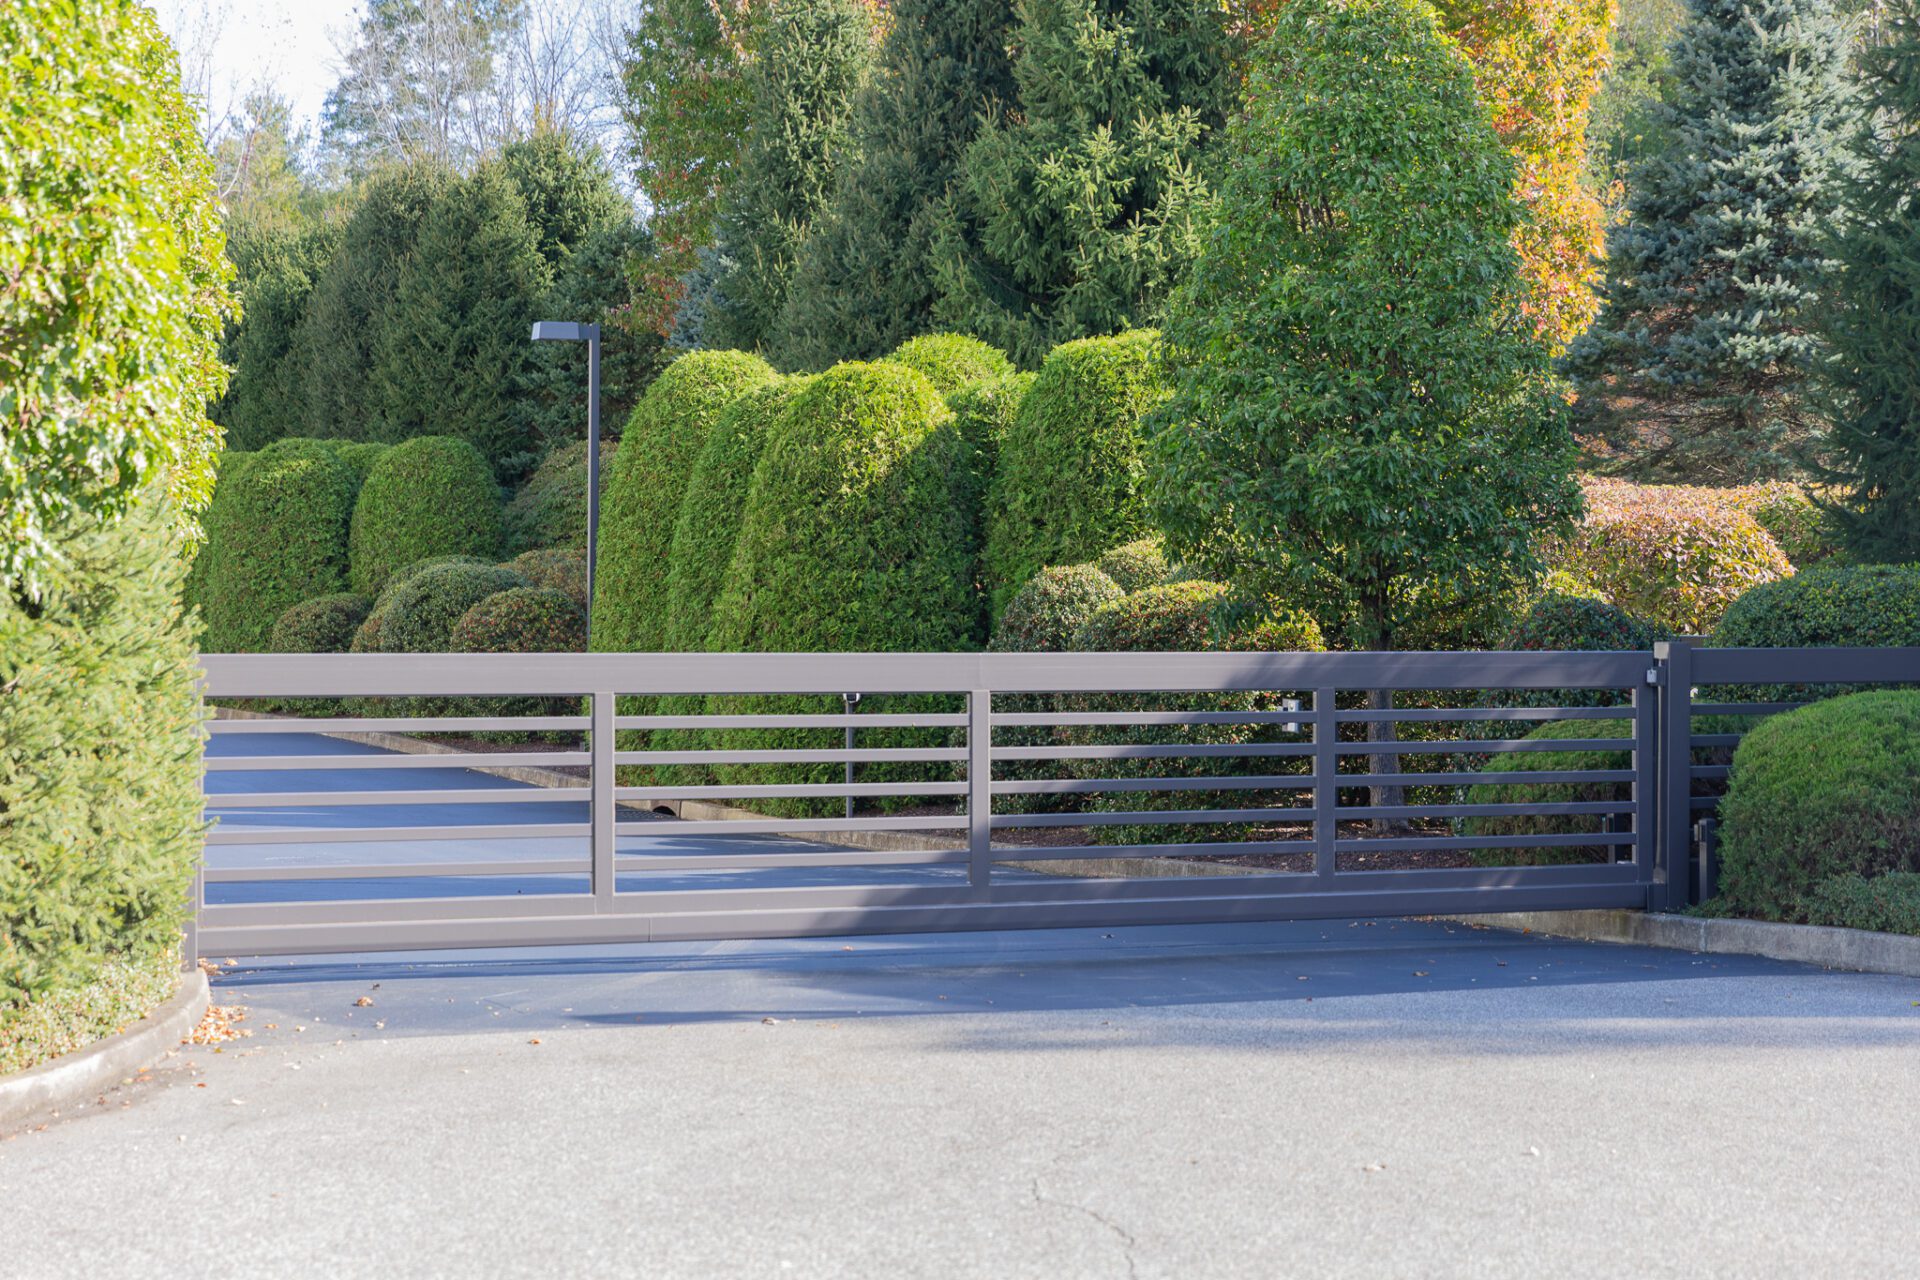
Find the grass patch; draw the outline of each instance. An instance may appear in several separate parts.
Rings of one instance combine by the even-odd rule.
[[[109,961],[91,983],[78,987],[51,990],[22,1004],[0,1008],[0,1076],[22,1071],[110,1036],[147,1016],[176,992],[181,974],[178,956],[166,950],[144,958],[121,958]]]

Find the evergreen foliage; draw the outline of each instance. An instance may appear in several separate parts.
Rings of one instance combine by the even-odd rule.
[[[888,31],[874,73],[856,102],[850,127],[854,152],[828,208],[815,221],[804,243],[773,348],[783,366],[820,369],[842,359],[871,359],[934,327],[934,239],[943,200],[958,176],[960,160],[982,117],[1015,96],[1007,41],[1013,12],[1006,0],[894,0],[888,7]]]
[[[942,395],[949,395],[969,385],[998,379],[1015,372],[1004,353],[975,338],[954,334],[927,334],[907,340],[884,359],[915,369],[928,378]]]
[[[1845,491],[1832,510],[1848,550],[1859,560],[1920,561],[1920,350],[1920,160],[1920,5],[1913,0],[1891,0],[1884,13],[1882,41],[1862,49],[1858,58],[1869,122],[1851,140],[1857,176],[1842,188],[1848,212],[1828,250],[1840,265],[1817,323],[1828,354],[1820,370],[1832,425],[1829,445],[1834,458],[1829,477]]]
[[[392,446],[372,467],[351,513],[351,579],[354,590],[371,595],[379,593],[396,570],[431,557],[463,555],[490,559],[499,553],[504,536],[500,491],[484,458],[466,440],[426,435]]]
[[[268,651],[276,653],[343,653],[349,650],[354,636],[370,612],[373,602],[366,596],[353,593],[333,593],[305,600],[289,607],[273,624]]]
[[[585,616],[579,604],[566,593],[552,588],[527,586],[498,591],[473,604],[454,624],[448,641],[452,651],[467,653],[543,653],[576,652],[585,649]]]
[[[326,445],[309,439],[289,438],[272,443],[223,479],[209,514],[205,596],[202,601],[205,649],[210,652],[267,652],[275,622],[288,607],[312,597],[346,590],[348,579],[348,536],[355,509],[354,473]]]
[[[1120,600],[1128,593],[1093,564],[1045,567],[1014,593],[994,629],[989,649],[998,652],[1063,652],[1069,649],[1078,633],[1101,607]]]
[[[703,317],[717,343],[753,351],[768,345],[785,304],[795,261],[812,223],[831,198],[851,145],[847,127],[855,95],[871,64],[873,30],[871,12],[857,0],[784,0],[776,9],[746,76],[752,97],[746,139],[739,169],[722,204],[717,231],[718,250],[734,264],[719,283],[716,310]]]
[[[325,222],[298,232],[268,237],[258,243],[242,279],[243,320],[233,331],[231,345],[232,381],[215,414],[225,430],[228,448],[254,450],[285,436],[301,434],[305,423],[304,386],[298,361],[293,357],[296,333],[318,278],[340,246],[340,228]]]
[[[1156,333],[1140,331],[1109,338],[1088,338],[1064,344],[1050,354],[1020,405],[1012,427],[1001,439],[987,504],[984,570],[994,614],[997,618],[1015,591],[1044,566],[1082,562],[1150,531],[1143,492],[1142,418],[1165,398]]]
[[[374,369],[374,392],[380,404],[379,435],[392,441],[421,436],[458,436],[470,442],[502,474],[524,473],[533,441],[530,417],[522,392],[535,352],[528,335],[552,279],[519,193],[500,166],[488,165],[448,187],[426,212],[383,323]]]
[[[516,552],[544,548],[570,548],[584,551],[587,544],[588,443],[583,440],[549,454],[505,509],[508,548]],[[618,445],[603,440],[601,444],[602,483]]]
[[[1007,46],[1013,50],[1014,97],[989,115],[967,147],[950,198],[937,219],[932,255],[937,292],[933,318],[943,328],[976,334],[1009,353],[1022,367],[1035,367],[1055,345],[1082,336],[1109,334],[1159,322],[1168,292],[1192,264],[1209,195],[1207,148],[1234,104],[1234,54],[1224,10],[1177,0],[1017,0]]]
[[[1102,555],[1095,562],[1096,567],[1127,592],[1132,593],[1164,582],[1172,571],[1166,556],[1163,541],[1156,535],[1129,542]]]
[[[0,281],[0,553],[0,592],[22,590],[33,597],[61,579],[63,532],[91,512],[109,521],[130,510],[150,482],[167,486],[188,539],[198,535],[197,517],[210,499],[219,433],[205,413],[227,384],[218,355],[222,321],[233,309],[211,163],[199,140],[197,116],[181,93],[178,63],[151,10],[128,0],[10,0],[0,13]]]
[[[533,587],[556,590],[567,596],[584,612],[587,607],[589,583],[586,558],[582,551],[570,548],[543,548],[525,552],[515,557],[504,566],[520,575]]]
[[[1849,39],[1832,0],[1692,0],[1672,54],[1674,89],[1657,114],[1674,143],[1633,168],[1628,177],[1629,215],[1609,236],[1605,311],[1569,354],[1600,435],[1628,443],[1644,472],[1724,481],[1789,471],[1814,430],[1802,384],[1805,366],[1819,348],[1808,327],[1811,310],[1836,273],[1823,237],[1842,215],[1843,181],[1850,167],[1844,144],[1859,118],[1845,77]]]
[[[1456,584],[1472,582],[1475,596],[1498,597],[1545,572],[1537,546],[1544,535],[1567,531],[1581,498],[1570,476],[1572,440],[1524,299],[1514,248],[1513,165],[1493,134],[1462,53],[1438,30],[1432,10],[1408,0],[1301,0],[1284,8],[1249,77],[1247,114],[1230,129],[1218,216],[1201,259],[1174,304],[1165,339],[1176,391],[1152,425],[1152,497],[1172,555],[1231,580],[1245,598],[1294,601],[1357,647],[1381,650],[1458,609]]]
[[[679,357],[656,379],[634,409],[611,468],[603,475],[602,520],[592,632],[596,651],[647,652],[661,650],[666,642],[667,584],[672,546],[687,483],[711,429],[727,407],[746,393],[774,381],[779,376],[759,357],[735,351],[698,351]]]
[[[356,652],[419,653],[450,652],[453,629],[471,607],[498,593],[528,586],[526,581],[507,567],[459,563],[443,563],[412,576],[383,598],[356,635],[352,648]]]
[[[600,231],[630,222],[630,210],[601,154],[554,130],[544,130],[504,146],[493,163],[518,193],[540,257],[557,273]]]

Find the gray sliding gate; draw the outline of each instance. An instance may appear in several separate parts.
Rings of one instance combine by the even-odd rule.
[[[1728,751],[1754,716],[1791,706],[1809,680],[1920,681],[1920,650],[1698,650],[1677,643],[1651,653],[210,655],[203,659],[207,695],[222,706],[207,753],[208,810],[217,820],[196,897],[200,954],[262,954],[1609,907],[1677,907],[1689,901],[1696,814],[1711,810]]]

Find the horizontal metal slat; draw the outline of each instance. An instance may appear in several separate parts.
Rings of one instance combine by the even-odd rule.
[[[1693,717],[1737,715],[1772,715],[1796,709],[1809,704],[1802,702],[1735,703],[1717,702],[1696,702],[1690,704],[1690,713]]]
[[[285,716],[262,719],[214,719],[206,727],[215,735],[308,732],[332,734],[397,733],[401,734],[586,730],[590,723],[587,716],[539,717],[425,717],[341,718]]]
[[[1432,741],[1398,741],[1336,744],[1335,755],[1352,756],[1395,754],[1404,755],[1437,754],[1474,754],[1581,751],[1630,751],[1635,744],[1631,737],[1588,739],[1529,739]]]
[[[1464,837],[1388,837],[1344,838],[1336,841],[1337,852],[1443,850],[1485,848],[1506,848],[1616,846],[1633,844],[1636,838],[1632,833],[1586,833]]]
[[[908,728],[963,727],[969,722],[965,713],[946,713],[918,715],[905,713],[874,713],[866,714],[822,713],[818,714],[719,715],[622,715],[615,718],[615,729],[680,730],[713,730],[803,728]]]
[[[1176,711],[1141,711],[1137,712],[1113,712],[995,713],[990,716],[991,727],[1109,726],[1276,724],[1311,723],[1317,719],[1315,712],[1305,711],[1188,712]]]
[[[1164,778],[1142,779],[1054,779],[993,781],[990,788],[993,795],[1028,795],[1190,791],[1311,790],[1314,784],[1312,775],[1284,775],[1284,776]]]
[[[751,870],[796,867],[837,867],[965,865],[970,860],[966,848],[934,850],[897,850],[835,849],[819,851],[746,852],[738,851],[704,855],[621,855],[614,860],[617,874],[667,872]]]
[[[955,796],[967,794],[967,782],[930,781],[926,782],[824,784],[706,784],[682,786],[649,786],[615,787],[615,800],[651,800],[720,798],[733,799],[832,797],[852,796],[861,797]]]
[[[205,883],[239,883],[337,880],[492,876],[587,875],[591,866],[586,858],[498,862],[481,862],[345,865],[278,865],[267,867],[206,867],[202,873]]]
[[[1424,806],[1357,806],[1336,808],[1336,821],[1376,819],[1395,819],[1485,817],[1567,816],[1633,814],[1638,812],[1638,805],[1632,800],[1613,801],[1514,803],[1490,804],[1448,804]]]
[[[843,749],[797,749],[678,751],[616,751],[614,755],[615,764],[694,765],[733,764],[939,762],[965,761],[968,754],[966,748],[873,748],[848,751]]]
[[[210,812],[228,809],[346,807],[401,805],[451,805],[533,803],[587,803],[590,789],[584,783],[578,787],[533,787],[491,790],[443,789],[419,790],[208,794],[205,805]]]
[[[1025,862],[1103,860],[1143,857],[1192,857],[1259,856],[1310,851],[1315,847],[1312,840],[1270,840],[1237,842],[1196,842],[1176,844],[1041,846],[1022,848],[1011,846],[994,846],[993,857],[996,862]],[[1286,872],[1262,868],[1262,874],[1277,876],[1311,876],[1311,872]]]
[[[1273,757],[1297,758],[1313,755],[1313,744],[1129,744],[1073,746],[992,747],[992,760],[1143,759]]]
[[[1393,710],[1341,710],[1336,713],[1337,719],[1343,723],[1486,721],[1536,721],[1630,719],[1634,713],[1630,704],[1615,707],[1416,708]]]
[[[1442,785],[1465,786],[1486,784],[1539,783],[1622,783],[1634,781],[1636,776],[1633,770],[1540,770],[1536,771],[1472,771],[1425,773],[1356,773],[1339,775],[1335,784],[1341,787],[1384,785]]]
[[[677,837],[698,834],[723,834],[871,832],[946,830],[965,827],[968,821],[965,815],[952,816],[910,817],[756,819],[709,819],[676,821],[670,824],[615,822],[615,831],[620,834],[644,833]]]
[[[592,826],[587,823],[554,824],[456,825],[421,827],[289,828],[280,827],[252,829],[221,824],[204,837],[208,845],[272,845],[388,842],[405,843],[428,840],[477,840],[587,838]]]
[[[208,772],[246,772],[290,770],[428,769],[461,769],[491,767],[552,767],[589,765],[592,757],[587,752],[556,751],[546,752],[463,753],[420,755],[397,754],[372,756],[300,755],[233,757],[208,757],[204,765]]]
[[[991,815],[991,829],[1135,825],[1283,822],[1310,821],[1314,813],[1312,809],[1253,808],[1228,810],[1123,811],[1067,814]]]

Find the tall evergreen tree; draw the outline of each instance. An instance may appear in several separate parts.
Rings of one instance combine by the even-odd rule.
[[[821,369],[839,360],[875,358],[910,337],[933,329],[934,290],[930,257],[939,208],[980,119],[1014,96],[1007,42],[1013,7],[1007,0],[896,0],[889,8],[889,30],[875,72],[856,104],[852,126],[856,155],[829,209],[812,230],[803,247],[773,346],[778,364]]]
[[[435,165],[421,164],[387,172],[369,182],[362,200],[344,226],[340,248],[321,271],[294,337],[292,355],[300,382],[303,421],[297,434],[371,440],[378,417],[372,374],[395,291],[425,213],[447,187],[449,174]]]
[[[534,463],[531,415],[523,391],[534,356],[528,333],[552,279],[517,188],[498,164],[488,164],[453,185],[427,210],[383,327],[373,381],[380,411],[379,436],[396,440],[425,435],[460,436],[471,442],[503,476],[515,475]]]
[[[596,148],[555,130],[544,130],[530,137],[505,145],[496,162],[520,194],[542,257],[557,274],[571,255],[601,228],[631,219],[631,208],[614,183],[611,171]]]
[[[1845,187],[1849,214],[1831,248],[1842,267],[1818,326],[1829,354],[1820,368],[1832,421],[1830,444],[1834,460],[1828,475],[1847,495],[1834,511],[1849,549],[1863,560],[1904,562],[1920,560],[1920,0],[1890,0],[1882,15],[1879,40],[1861,51],[1859,68],[1870,116],[1853,141],[1858,176]]]
[[[1808,311],[1831,281],[1833,266],[1820,242],[1840,214],[1846,139],[1858,118],[1845,77],[1849,53],[1846,29],[1831,0],[1693,0],[1673,52],[1674,91],[1658,113],[1674,144],[1629,171],[1630,218],[1611,237],[1604,313],[1569,355],[1600,434],[1628,450],[1641,472],[1723,481],[1786,471],[1813,428],[1804,393],[1804,369],[1817,344],[1807,329]]]
[[[251,451],[303,429],[305,390],[293,352],[296,335],[315,285],[340,246],[340,228],[324,222],[301,231],[276,231],[248,237],[238,257],[243,320],[230,330],[224,356],[233,372],[229,385],[213,416],[225,428],[227,448]]]
[[[1031,367],[1061,341],[1155,324],[1173,285],[1186,273],[1199,247],[1199,222],[1210,193],[1203,153],[1234,102],[1236,50],[1225,10],[1184,0],[1017,0],[1011,43],[1017,97],[992,114],[965,152],[955,192],[941,218],[936,244],[937,326],[978,335]]]
[[[753,350],[767,343],[784,307],[797,255],[812,223],[829,201],[850,153],[848,126],[852,104],[872,62],[873,13],[856,0],[787,0],[778,7],[747,76],[752,95],[748,131],[741,165],[720,215],[717,246],[734,265],[718,285],[717,314],[703,319],[725,345]]]

